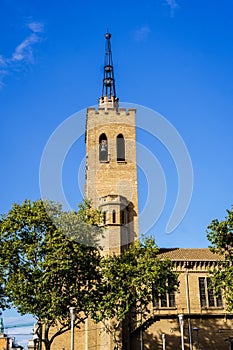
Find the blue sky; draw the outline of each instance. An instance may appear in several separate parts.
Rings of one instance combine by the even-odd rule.
[[[5,1],[1,1],[0,28],[3,34],[0,46],[0,74],[1,88],[0,93],[2,169],[0,177],[0,212],[6,212],[14,202],[22,202],[25,198],[40,199],[39,179],[39,166],[42,153],[48,139],[57,126],[72,114],[96,103],[101,92],[104,49],[104,34],[108,26],[113,35],[112,43],[117,93],[121,101],[136,103],[156,110],[171,122],[183,138],[192,159],[194,174],[194,187],[192,200],[185,218],[174,234],[164,236],[164,228],[174,205],[177,188],[177,176],[173,166],[169,162],[169,157],[159,145],[154,147],[153,151],[159,159],[167,180],[167,198],[164,210],[153,231],[160,246],[206,246],[205,229],[213,217],[224,217],[225,211],[232,203],[231,127],[232,123],[232,38],[233,32],[231,18],[232,5],[230,1],[175,1],[118,2],[117,6],[108,2],[81,3],[60,1],[56,5],[43,1]],[[77,187],[77,171],[79,160],[79,147],[74,148],[67,159],[64,175],[64,185],[66,194],[73,206],[82,199]],[[141,141],[148,147],[148,138],[139,135]],[[139,199],[143,203],[143,191],[139,190]]]
[[[151,232],[155,233],[159,246],[206,246],[205,230],[212,218],[225,216],[225,209],[232,205],[232,180],[231,143],[233,76],[232,57],[233,53],[232,42],[233,31],[231,19],[232,5],[230,1],[185,1],[163,0],[112,4],[108,2],[97,3],[71,2],[60,1],[54,6],[53,2],[3,0],[1,4],[0,27],[3,34],[0,46],[0,94],[2,169],[0,177],[0,212],[6,212],[14,202],[22,202],[25,198],[40,199],[39,176],[39,167],[41,156],[47,140],[60,123],[74,113],[97,103],[101,91],[104,50],[104,34],[108,27],[111,32],[117,94],[121,101],[139,104],[157,111],[170,121],[183,138],[191,156],[194,174],[194,185],[192,201],[184,219],[173,235],[164,235],[166,223],[174,205],[177,192],[177,174],[164,149],[154,141],[154,152],[164,170],[167,183],[167,196],[164,211]],[[79,145],[71,149],[64,168],[64,190],[71,204],[75,206],[81,199],[77,184],[77,171],[84,147]],[[148,147],[148,136],[138,133],[138,139]],[[144,192],[139,189],[139,202],[144,203]]]
[[[153,151],[163,169],[167,183],[167,195],[164,209],[159,219],[151,230],[160,247],[204,247],[208,245],[206,238],[206,228],[213,218],[224,218],[226,209],[233,204],[232,126],[233,106],[233,48],[232,1],[182,0],[165,0],[102,2],[53,1],[2,0],[0,6],[0,99],[1,134],[0,213],[8,212],[13,202],[21,202],[27,198],[35,200],[40,198],[39,177],[39,167],[42,153],[48,139],[55,129],[72,114],[97,103],[101,90],[105,40],[104,35],[108,27],[112,35],[112,44],[117,94],[121,101],[143,105],[160,113],[172,124],[182,137],[189,151],[193,166],[194,178],[193,194],[189,208],[182,222],[173,233],[166,235],[165,228],[177,196],[177,172],[169,154],[160,142],[139,131],[138,136],[140,142]],[[82,199],[77,184],[77,172],[84,153],[84,146],[77,142],[70,151],[64,166],[64,189],[72,207]],[[140,172],[139,200],[142,208],[145,202],[144,189],[147,175]]]

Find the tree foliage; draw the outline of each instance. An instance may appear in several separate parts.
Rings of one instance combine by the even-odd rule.
[[[212,272],[212,284],[215,289],[216,293],[221,289],[224,293],[226,300],[227,305],[229,310],[233,310],[233,291],[232,287],[233,273],[233,207],[232,210],[227,210],[227,215],[223,221],[219,221],[218,219],[214,219],[208,227],[207,232],[207,237],[211,244],[210,249],[214,252],[220,256],[220,260],[218,261],[217,265]]]
[[[173,272],[171,260],[160,260],[158,257],[158,249],[153,239],[149,238],[142,242],[138,241],[131,245],[128,250],[124,251],[121,255],[105,257],[101,262],[102,278],[100,286],[100,290],[101,296],[97,311],[95,309],[92,316],[96,322],[103,322],[107,331],[111,333],[115,344],[117,344],[117,332],[120,325],[130,317],[136,322],[138,318],[140,323],[149,313],[149,305],[151,304],[153,296],[153,286],[156,286],[154,297],[158,297],[163,294],[178,287],[177,274]]]
[[[40,201],[33,202],[26,200],[22,205],[14,204],[11,209],[0,221],[0,278],[2,299],[1,307],[7,303],[15,307],[22,314],[30,313],[37,319],[39,326],[37,330],[39,340],[43,342],[46,350],[49,350],[54,338],[70,329],[70,318],[69,307],[76,307],[76,326],[83,322],[90,313],[95,322],[103,322],[107,330],[112,333],[116,345],[117,343],[117,332],[120,325],[131,317],[136,321],[144,319],[149,313],[149,306],[152,302],[153,286],[156,286],[153,297],[158,297],[168,291],[176,289],[178,285],[177,276],[173,271],[171,262],[167,260],[159,260],[158,255],[158,249],[152,239],[147,239],[142,242],[136,242],[120,255],[101,257],[98,240],[103,231],[99,228],[102,218],[100,211],[91,208],[90,202],[86,201],[79,206],[79,211],[69,212],[63,212],[59,204]],[[53,326],[53,332],[50,331]]]
[[[91,209],[90,202],[86,201],[80,205],[80,212],[64,213],[59,204],[45,202],[41,200],[34,202],[27,200],[21,205],[15,203],[9,212],[0,219],[0,266],[2,285],[2,306],[7,303],[15,307],[22,314],[30,313],[35,316],[39,325],[43,325],[43,333],[38,328],[38,335],[45,346],[47,350],[49,349],[55,337],[67,331],[70,327],[69,307],[74,306],[76,310],[76,325],[84,321],[88,314],[90,307],[94,305],[97,300],[96,284],[100,280],[99,267],[101,258],[99,250],[96,246],[96,242],[99,232],[97,228],[101,216],[99,212]],[[56,326],[56,332],[50,336],[49,329]],[[79,244],[85,241],[87,233],[89,245]]]

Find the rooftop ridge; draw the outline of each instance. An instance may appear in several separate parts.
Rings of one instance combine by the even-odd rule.
[[[210,248],[160,248],[159,251],[158,255],[161,257],[168,258],[175,261],[212,261],[223,260],[223,257],[222,257],[215,253],[210,250]]]

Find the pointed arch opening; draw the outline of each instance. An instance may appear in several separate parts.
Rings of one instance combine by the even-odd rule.
[[[116,212],[114,209],[112,212],[112,223],[116,223]]]
[[[104,133],[100,135],[99,140],[99,161],[103,162],[107,162],[108,160],[108,144],[107,137],[105,133]]]
[[[117,137],[117,161],[125,161],[125,142],[124,138],[122,134],[119,134]]]
[[[103,214],[103,223],[105,226],[106,222],[106,211],[104,211]]]

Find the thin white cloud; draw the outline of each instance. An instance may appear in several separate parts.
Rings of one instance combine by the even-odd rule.
[[[2,67],[6,66],[6,60],[1,54],[0,56],[0,67]]]
[[[177,0],[165,0],[167,4],[170,8],[171,13],[170,11],[170,13],[173,18],[174,14],[175,11],[179,6],[176,1]]]
[[[1,69],[0,70],[0,74],[3,74],[5,75],[9,72],[7,70]]]
[[[42,34],[44,30],[44,25],[40,22],[31,22],[26,25],[31,30],[31,34],[24,39],[14,50],[10,58],[5,57],[0,54],[0,88],[4,86],[3,79],[4,81],[5,76],[9,74],[15,70],[17,64],[17,71],[20,71],[21,69],[25,69],[25,63],[30,64],[34,62],[33,46],[42,40]]]
[[[16,61],[20,61],[24,60],[30,62],[34,61],[33,60],[33,54],[32,45],[42,40],[41,39],[37,34],[33,33],[31,35],[24,40],[16,47],[11,60],[12,62]]]
[[[4,86],[3,79],[8,73],[6,59],[4,57],[0,55],[0,89]]]
[[[134,36],[136,41],[142,41],[146,40],[150,32],[150,28],[147,26],[142,26],[142,27],[135,31],[135,32]]]
[[[44,30],[44,24],[40,22],[31,22],[28,24],[28,28],[32,30],[35,33],[42,33]]]

